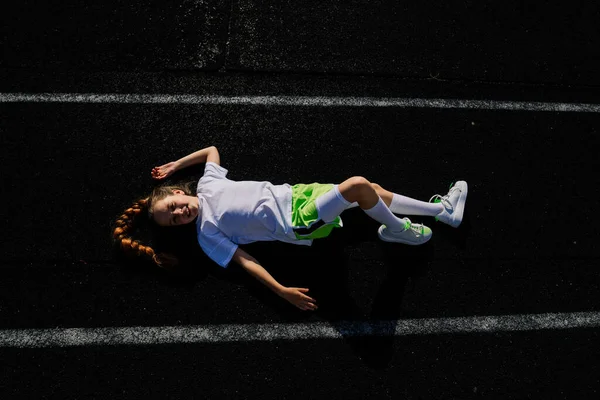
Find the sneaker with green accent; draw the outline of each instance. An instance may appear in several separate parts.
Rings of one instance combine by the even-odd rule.
[[[453,185],[451,185],[448,194],[443,196],[435,194],[428,202],[441,203],[445,209],[435,217],[436,221],[441,221],[455,228],[461,224],[463,216],[468,190],[467,182],[463,181],[458,181]]]
[[[378,235],[381,240],[388,242],[394,242],[412,245],[418,245],[426,243],[432,237],[432,230],[424,225],[413,223],[407,218],[403,218],[406,220],[405,226],[405,230],[400,232],[395,232],[388,229],[385,225],[381,225],[378,231]]]

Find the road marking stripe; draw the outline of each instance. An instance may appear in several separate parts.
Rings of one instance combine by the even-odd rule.
[[[600,328],[600,312],[579,312],[577,313],[556,313],[521,315],[491,316],[480,316],[448,318],[414,319],[408,320],[367,322],[256,324],[189,326],[77,328],[35,329],[18,329],[0,330],[0,347],[23,348],[41,348],[87,346],[136,345],[240,342],[259,341],[322,339],[339,339],[345,337],[370,336],[397,336],[507,332],[585,328]]]
[[[385,107],[418,108],[465,109],[490,110],[528,111],[564,112],[583,112],[600,113],[600,104],[570,103],[530,102],[483,100],[404,98],[343,97],[307,96],[240,96],[145,94],[110,94],[74,93],[0,93],[0,102],[5,103],[102,103],[125,104],[184,104],[207,105],[246,105],[279,106],[324,107]]]

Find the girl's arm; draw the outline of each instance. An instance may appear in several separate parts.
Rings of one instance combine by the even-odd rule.
[[[271,289],[274,292],[302,310],[313,310],[317,309],[316,302],[314,299],[304,294],[310,290],[306,288],[301,288],[285,287],[280,284],[260,265],[256,259],[238,247],[232,259],[234,261],[240,265],[251,275]]]
[[[206,148],[199,150],[180,159],[175,162],[175,169],[179,170],[195,164],[204,163],[210,161],[214,162],[220,166],[220,159],[218,151],[215,146],[211,146]]]
[[[168,177],[178,170],[182,169],[191,165],[207,162],[213,162],[220,166],[220,158],[218,150],[215,146],[211,146],[204,149],[197,151],[182,158],[176,161],[165,164],[164,165],[152,168],[151,177],[157,180],[161,180]]]

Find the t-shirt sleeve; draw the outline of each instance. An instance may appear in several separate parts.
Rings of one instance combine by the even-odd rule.
[[[204,174],[201,180],[204,179],[221,179],[225,178],[228,172],[228,170],[217,164],[213,162],[207,162],[205,166]]]
[[[213,232],[203,232],[198,234],[198,241],[202,249],[208,256],[210,258],[223,268],[227,268],[234,254],[238,247],[238,245],[233,242],[219,230],[216,227]]]

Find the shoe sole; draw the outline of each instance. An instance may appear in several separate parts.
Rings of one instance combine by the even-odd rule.
[[[378,234],[379,238],[383,241],[396,243],[400,243],[410,245],[421,245],[426,243],[430,240],[432,236],[431,236],[426,240],[422,242],[417,243],[405,240],[405,239],[394,238],[390,238],[383,235],[384,225],[381,225],[378,230]]]
[[[455,214],[456,216],[449,225],[456,228],[461,224],[463,217],[466,200],[468,192],[468,187],[467,182],[463,181],[458,182],[464,182],[464,191],[461,186],[461,193],[458,200]]]

